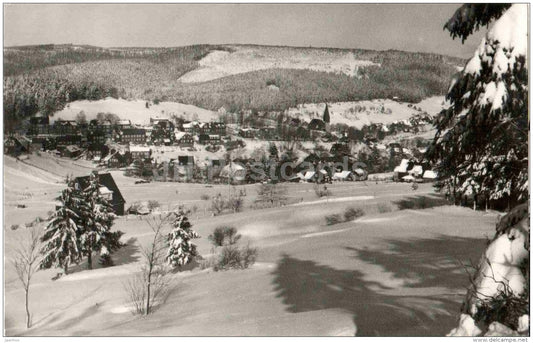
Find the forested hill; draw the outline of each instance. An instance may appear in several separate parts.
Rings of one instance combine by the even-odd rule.
[[[268,110],[282,110],[300,103],[347,101],[397,97],[405,101],[416,102],[429,96],[445,94],[451,75],[466,62],[458,58],[432,54],[395,51],[377,51],[354,49],[304,48],[243,45],[200,45],[172,48],[105,48],[75,45],[42,45],[4,48],[4,118],[5,130],[11,130],[17,122],[38,112],[49,115],[61,109],[69,102],[82,99],[94,100],[110,96],[114,97],[183,102],[214,110],[222,107],[233,112],[245,109]]]

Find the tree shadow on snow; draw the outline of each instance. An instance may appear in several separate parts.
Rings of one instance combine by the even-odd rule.
[[[423,209],[430,208],[447,205],[451,205],[451,202],[440,196],[431,196],[420,195],[414,196],[408,198],[392,202],[397,205],[399,210],[414,209]]]
[[[341,309],[353,314],[358,336],[443,336],[455,326],[468,278],[459,264],[452,264],[446,256],[452,256],[456,252],[460,253],[458,258],[477,260],[485,240],[463,239],[446,237],[441,239],[406,242],[400,241],[390,241],[390,250],[374,252],[348,247],[346,248],[357,253],[357,258],[370,263],[379,265],[399,279],[408,278],[405,288],[416,287],[421,291],[402,293],[397,290],[377,282],[365,280],[363,273],[355,270],[340,270],[311,261],[297,259],[287,255],[283,256],[274,272],[274,284],[277,295],[288,306],[287,311],[294,313],[336,308]],[[443,295],[441,290],[436,296],[429,292],[424,292],[420,289],[435,287],[451,288],[448,295]]]
[[[141,256],[140,252],[140,248],[137,243],[136,245],[137,239],[133,237],[127,240],[123,247],[111,254],[113,262],[113,266],[108,266],[110,267],[124,265],[135,262],[139,261]],[[68,275],[87,270],[88,263],[87,262],[87,258],[84,258],[81,263],[69,267]],[[92,265],[93,270],[98,269],[107,268],[107,266],[103,266],[99,263],[100,257],[98,254],[93,254]]]
[[[137,262],[141,259],[140,248],[137,242],[137,238],[131,237],[126,241],[125,245],[111,255],[115,266],[123,265],[131,263]]]
[[[358,259],[373,264],[379,265],[389,272],[393,274],[395,278],[403,279],[406,286],[414,288],[437,287],[443,287],[451,289],[463,289],[468,287],[468,276],[464,268],[466,267],[471,274],[474,269],[467,267],[477,263],[487,245],[487,239],[464,238],[444,235],[438,238],[411,240],[389,240],[387,249],[381,250],[369,250],[346,247],[346,249],[353,251]]]

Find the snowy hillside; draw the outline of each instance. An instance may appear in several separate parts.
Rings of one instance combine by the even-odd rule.
[[[365,101],[328,103],[331,124],[338,124],[340,123],[360,128],[365,125],[369,125],[373,123],[379,123],[388,124],[410,119],[413,114],[425,112],[433,116],[439,113],[446,105],[444,97],[430,97],[418,103],[414,104],[399,102],[387,99],[380,99]],[[290,108],[288,111],[289,115],[300,118],[308,122],[315,118],[322,119],[325,106],[324,102],[317,104],[304,104],[300,105],[296,108]]]
[[[123,119],[128,119],[135,124],[149,124],[150,117],[154,117],[170,118],[171,115],[181,116],[186,119],[191,120],[197,120],[207,122],[218,119],[218,113],[191,105],[183,104],[175,102],[161,102],[157,104],[150,104],[149,108],[146,107],[146,101],[140,100],[131,100],[107,98],[100,100],[93,101],[85,100],[75,101],[70,103],[62,110],[55,113],[51,120],[52,122],[59,118],[66,120],[75,120],[77,114],[82,111],[86,114],[87,120],[96,119],[97,113],[112,113],[117,115]]]
[[[292,48],[274,47],[259,47],[228,46],[233,52],[214,50],[198,62],[200,67],[181,76],[180,81],[185,83],[210,81],[227,76],[249,72],[274,68],[279,69],[304,69],[343,74],[357,77],[359,67],[378,66],[380,64],[367,60],[359,60],[350,52],[331,52],[324,50],[310,50],[303,53]]]

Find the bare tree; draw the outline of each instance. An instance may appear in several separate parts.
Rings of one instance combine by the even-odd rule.
[[[29,295],[31,280],[35,272],[37,272],[39,268],[41,242],[40,238],[42,229],[41,225],[37,225],[26,229],[27,230],[22,237],[20,237],[18,246],[15,251],[15,255],[12,261],[19,279],[24,289],[25,293],[26,328],[30,328],[32,324],[32,319],[29,307]]]
[[[169,288],[169,281],[167,275],[170,269],[165,262],[166,252],[165,236],[164,229],[170,223],[172,212],[168,212],[146,218],[145,220],[155,235],[148,246],[142,248],[143,262],[142,271],[127,282],[124,286],[128,294],[130,304],[131,304],[135,313],[149,315],[156,302],[163,299]]]

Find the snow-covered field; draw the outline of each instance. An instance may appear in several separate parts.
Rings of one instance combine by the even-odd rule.
[[[358,67],[363,67],[375,65],[380,65],[368,60],[358,60],[352,53],[338,52],[322,50],[306,50],[306,54],[300,54],[298,50],[293,48],[275,47],[262,48],[252,47],[233,46],[234,52],[223,51],[219,50],[211,52],[199,62],[200,67],[182,76],[179,80],[185,83],[209,81],[231,75],[239,74],[254,71],[274,68],[285,69],[303,69],[344,74],[351,76],[358,76]]]
[[[369,125],[373,123],[378,123],[389,124],[395,122],[409,119],[412,115],[423,112],[426,112],[431,115],[436,115],[446,106],[444,97],[440,96],[425,99],[416,104],[411,104],[385,99],[379,99],[363,101],[350,102],[328,103],[331,124],[336,124],[341,123],[360,128],[365,125]],[[299,117],[308,122],[312,119],[317,118],[322,119],[325,106],[324,102],[319,104],[304,104],[300,105],[296,108],[289,109],[289,113],[293,116]]]
[[[117,115],[122,119],[128,119],[135,124],[149,124],[150,117],[157,117],[168,118],[172,115],[182,116],[186,119],[191,120],[197,120],[207,122],[218,118],[218,113],[191,105],[174,102],[161,102],[158,104],[151,104],[149,108],[146,108],[146,101],[142,100],[131,100],[107,98],[95,101],[83,100],[75,101],[70,103],[61,111],[55,113],[51,120],[52,122],[60,118],[66,120],[74,120],[79,112],[82,111],[86,114],[87,120],[95,119],[98,113],[112,113]]]
[[[397,210],[402,201],[421,196],[433,198],[431,184],[423,184],[414,192],[407,184],[395,183],[351,182],[328,185],[332,201],[318,202],[312,184],[287,184],[290,201],[301,206],[256,210],[249,209],[255,198],[256,185],[242,186],[247,194],[243,212],[212,217],[207,209],[209,201],[201,200],[202,195],[226,194],[231,189],[226,185],[215,185],[166,183],[134,184],[134,179],[112,172],[128,204],[136,201],[157,200],[164,206],[182,204],[190,208],[198,206],[190,218],[194,228],[202,237],[196,241],[201,256],[212,254],[207,237],[218,225],[234,225],[243,235],[243,241],[259,249],[258,263],[248,270],[217,272],[197,268],[173,275],[173,290],[164,304],[147,318],[134,317],[128,309],[122,284],[139,269],[141,258],[140,247],[149,243],[152,231],[144,221],[134,216],[126,216],[117,220],[114,228],[125,232],[123,239],[128,245],[115,254],[115,267],[84,270],[84,264],[72,268],[71,274],[56,281],[50,280],[59,270],[40,271],[36,275],[31,289],[30,302],[35,324],[31,330],[24,329],[24,296],[9,260],[18,237],[24,229],[10,230],[8,224],[21,224],[45,213],[53,204],[44,207],[30,202],[26,208],[6,213],[5,240],[5,326],[7,335],[205,335],[290,335],[443,336],[454,326],[469,280],[459,263],[477,259],[486,242],[482,237],[493,234],[496,215],[447,206],[423,210]],[[355,221],[326,227],[323,216],[343,212],[346,207],[362,208],[366,215]],[[53,184],[38,183],[47,194],[38,194],[41,201],[51,201],[59,187]],[[393,212],[379,213],[378,204],[388,204]],[[15,175],[5,174],[6,182],[11,183]],[[8,161],[9,169],[13,164],[21,162]]]

